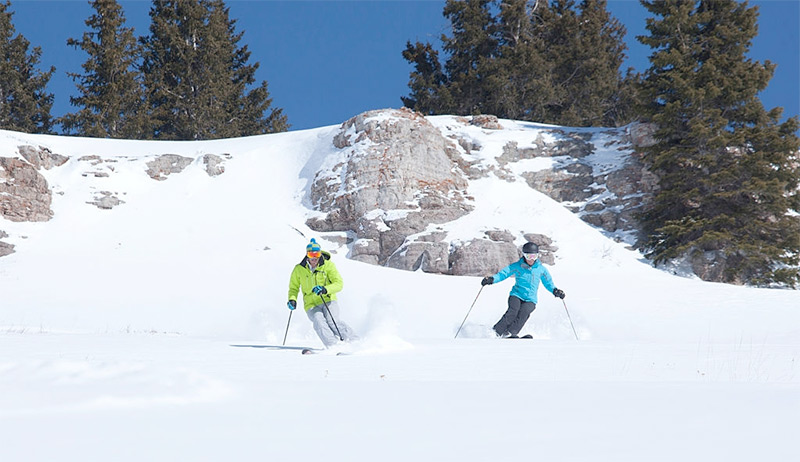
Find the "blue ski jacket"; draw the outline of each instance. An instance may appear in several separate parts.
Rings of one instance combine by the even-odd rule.
[[[494,283],[500,282],[510,277],[515,277],[515,284],[512,289],[510,295],[515,296],[524,301],[535,303],[538,302],[537,294],[540,281],[548,291],[552,293],[555,288],[552,278],[549,272],[541,263],[538,259],[534,262],[532,266],[527,264],[523,257],[516,262],[511,264],[506,267],[493,276]]]

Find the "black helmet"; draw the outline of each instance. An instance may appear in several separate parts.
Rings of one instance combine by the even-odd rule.
[[[522,253],[525,254],[530,254],[539,253],[539,249],[538,245],[532,242],[528,242],[523,245],[522,249]]]

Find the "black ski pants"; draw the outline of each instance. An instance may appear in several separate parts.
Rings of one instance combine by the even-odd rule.
[[[536,303],[524,301],[515,296],[509,296],[508,301],[508,309],[498,322],[494,326],[493,328],[497,335],[503,337],[511,335],[518,335],[525,324],[536,307]]]

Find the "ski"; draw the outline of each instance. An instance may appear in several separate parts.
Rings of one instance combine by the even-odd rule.
[[[299,346],[267,345],[269,344],[231,344],[230,347],[245,348],[251,348],[271,350],[283,350],[287,351],[294,350],[303,350],[308,349],[307,347]]]

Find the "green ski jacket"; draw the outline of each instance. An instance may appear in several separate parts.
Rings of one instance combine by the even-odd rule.
[[[326,303],[336,299],[336,293],[342,290],[343,286],[343,281],[334,263],[332,262],[330,253],[326,251],[322,251],[322,255],[316,268],[312,271],[309,266],[307,257],[304,257],[302,261],[294,267],[290,277],[288,296],[288,300],[297,300],[298,291],[302,291],[303,296],[304,308],[306,311],[323,303],[323,296]],[[312,289],[317,285],[326,287],[327,293],[322,296],[317,295],[313,293]]]

